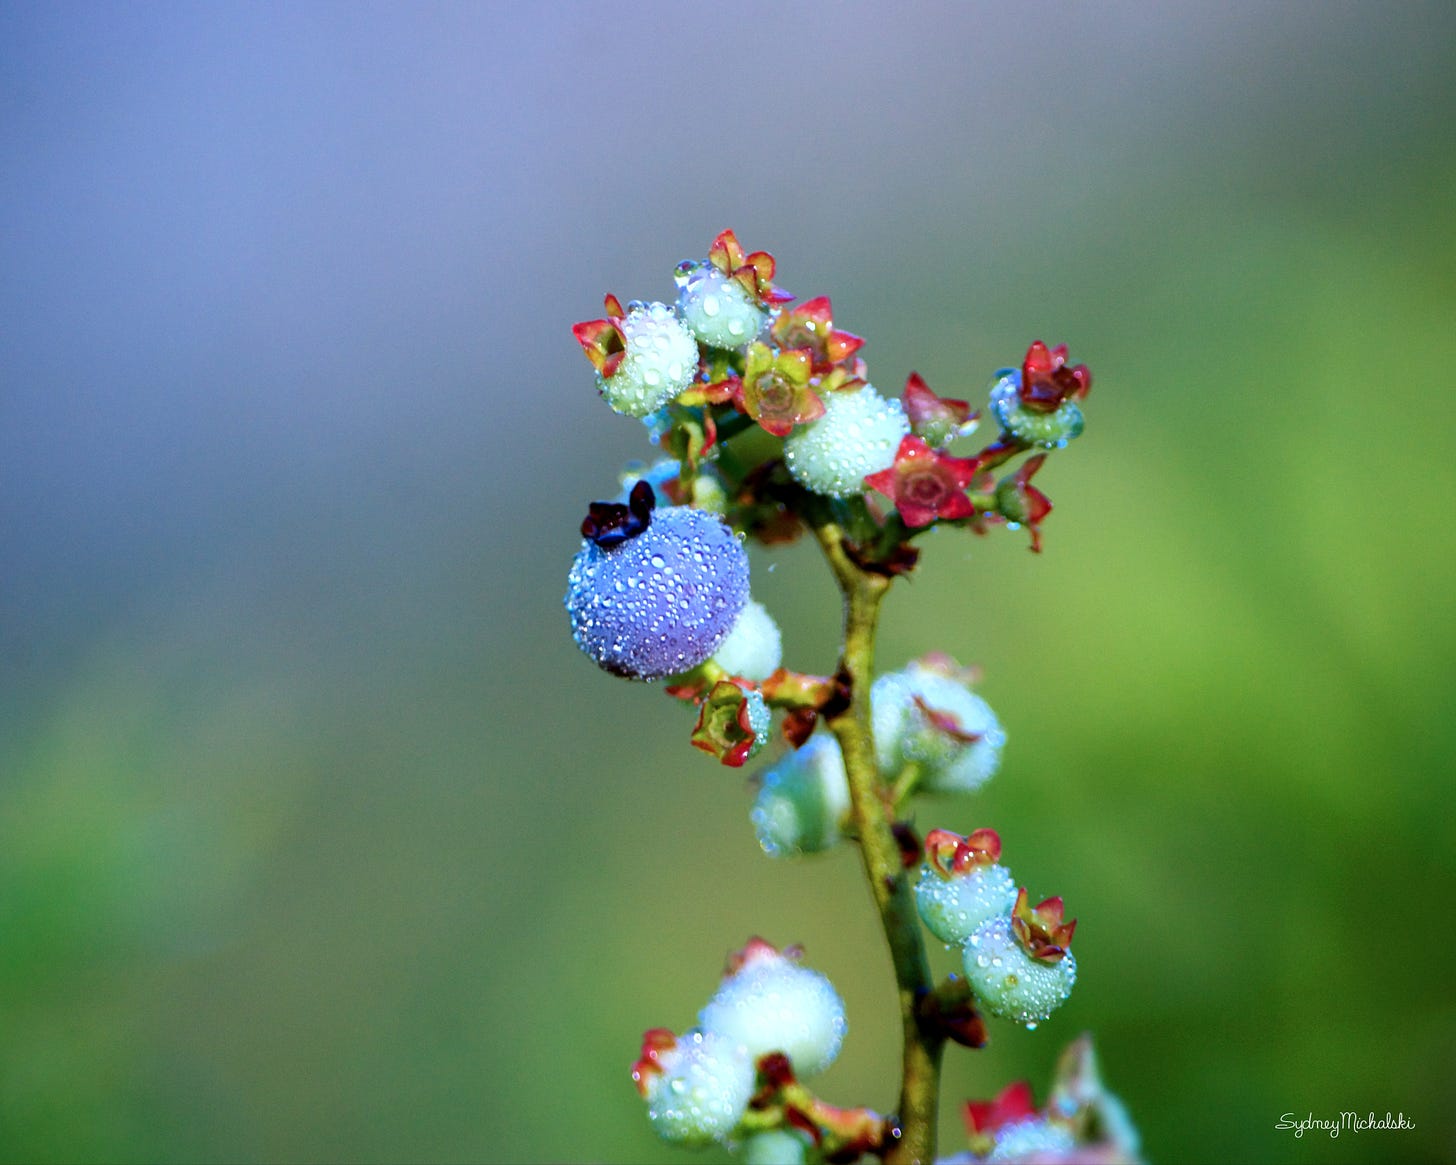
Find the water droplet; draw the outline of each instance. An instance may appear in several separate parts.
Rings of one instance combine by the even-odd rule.
[[[744,323],[738,319],[732,319],[728,325],[728,331],[734,336],[741,336],[745,329]]]
[[[650,561],[651,565],[656,569],[662,569],[666,563],[664,559],[661,555],[655,554],[651,556]]]
[[[703,298],[701,306],[704,315],[710,318],[717,316],[720,310],[720,305],[716,296],[710,295]]]

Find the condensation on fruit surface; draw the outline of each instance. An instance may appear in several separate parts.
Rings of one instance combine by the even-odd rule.
[[[900,401],[882,397],[871,385],[857,389],[824,393],[825,414],[818,419],[795,429],[783,442],[785,464],[795,480],[814,493],[834,497],[847,497],[864,492],[864,477],[892,466],[901,440],[910,433],[910,424]]]
[[[647,530],[606,550],[585,539],[569,571],[566,604],[576,642],[598,665],[615,674],[642,680],[660,679],[690,669],[710,657],[728,635],[748,599],[749,561],[739,538],[715,515],[686,507],[668,507],[654,512]]]

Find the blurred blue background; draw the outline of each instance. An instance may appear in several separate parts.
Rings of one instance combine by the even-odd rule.
[[[1042,1090],[1060,1046],[1089,1028],[1156,1161],[1425,1161],[1456,1158],[1452,777],[1456,748],[1451,340],[1456,331],[1456,10],[1447,4],[667,4],[602,5],[5,4],[0,7],[0,1159],[16,1161],[666,1161],[626,1077],[643,1028],[689,1026],[730,950],[752,934],[804,945],[847,997],[852,1034],[821,1091],[837,1102],[894,1105],[897,1038],[886,959],[852,853],[778,865],[756,851],[742,778],[688,748],[682,707],[597,672],[572,646],[559,603],[581,513],[647,445],[640,427],[601,406],[569,325],[599,315],[602,294],[669,299],[672,268],[730,225],[802,297],[828,293],[886,392],[915,368],[942,394],[973,397],[1035,337],[1064,343],[1096,373],[1087,435],[1037,479],[1057,503],[1039,559],[1016,537],[935,537],[916,579],[891,596],[879,657],[887,668],[937,647],[979,664],[1010,739],[1003,772],[979,799],[923,806],[921,826],[998,827],[1018,876],[1076,913],[1081,982],[1069,1005],[1036,1033],[996,1025],[991,1048],[948,1060],[943,1152],[963,1147],[956,1104],[1027,1076]],[[839,612],[826,572],[803,545],[755,558],[755,590],[781,620],[792,667],[832,668]],[[1291,1137],[1279,1117],[1404,1111],[1415,1131]]]

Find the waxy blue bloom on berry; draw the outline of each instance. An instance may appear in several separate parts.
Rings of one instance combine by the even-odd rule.
[[[576,642],[598,665],[615,674],[642,680],[660,679],[691,669],[709,658],[729,634],[749,596],[748,558],[737,536],[715,515],[687,507],[669,507],[654,511],[655,498],[645,481],[634,488],[628,506],[598,502],[583,525],[585,538],[569,572],[566,605]]]

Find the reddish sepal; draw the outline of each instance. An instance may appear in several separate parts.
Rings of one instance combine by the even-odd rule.
[[[709,251],[708,261],[723,274],[737,281],[752,301],[761,306],[769,306],[790,301],[795,297],[772,284],[777,264],[768,252],[761,251],[746,255],[732,229],[720,232]]]
[[[697,723],[691,736],[691,744],[714,756],[728,767],[741,767],[753,752],[757,739],[750,720],[749,703],[743,687],[733,680],[719,680],[709,691],[701,706]]]
[[[948,830],[936,829],[929,832],[925,840],[925,861],[942,877],[948,879],[963,875],[976,868],[994,864],[1001,858],[1002,846],[998,833],[991,828],[982,828],[965,837]]]
[[[998,484],[995,495],[999,514],[1006,520],[1027,526],[1031,536],[1031,550],[1040,554],[1041,546],[1040,524],[1053,510],[1052,502],[1043,492],[1029,483],[1045,462],[1047,454],[1039,454],[1027,459],[1012,477],[1007,478]]]
[[[1091,390],[1091,372],[1085,365],[1066,367],[1068,349],[1065,344],[1050,349],[1040,339],[1031,345],[1022,364],[1022,378],[1018,396],[1022,406],[1034,412],[1053,413],[1065,400],[1083,400]]]
[[[964,491],[970,486],[977,470],[975,461],[950,456],[931,448],[923,438],[911,435],[902,439],[892,467],[866,477],[866,485],[892,499],[905,525],[912,528],[924,527],[939,518],[954,519],[972,517],[976,511]]]
[[[1076,920],[1064,921],[1064,902],[1060,896],[1047,899],[1032,909],[1026,887],[1021,887],[1012,913],[1012,928],[1020,944],[1033,958],[1046,963],[1056,963],[1065,956],[1070,946],[1076,926]]]
[[[831,303],[828,297],[820,296],[778,313],[771,327],[771,337],[780,349],[802,349],[811,353],[815,373],[823,373],[853,356],[864,343],[863,339],[851,333],[833,328]]]
[[[1031,1087],[1027,1081],[1019,1081],[1008,1085],[993,1101],[967,1101],[964,1107],[964,1116],[968,1133],[974,1138],[994,1134],[1002,1128],[1038,1116]]]
[[[597,372],[605,379],[614,375],[626,355],[626,337],[613,319],[579,322],[572,327],[573,333]]]
[[[660,1054],[677,1046],[677,1037],[668,1029],[658,1028],[645,1031],[643,1038],[642,1048],[639,1058],[632,1066],[632,1078],[640,1095],[646,1097],[648,1080],[652,1076],[661,1074],[663,1070],[659,1062]]]
[[[901,399],[914,434],[926,439],[933,447],[943,446],[956,437],[971,431],[979,414],[973,411],[967,401],[940,397],[930,390],[918,373],[912,372],[908,378]]]

